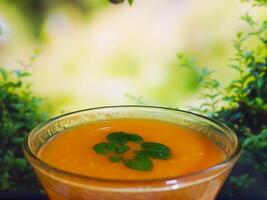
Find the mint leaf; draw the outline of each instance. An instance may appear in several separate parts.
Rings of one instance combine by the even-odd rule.
[[[107,137],[107,139],[111,142],[116,144],[123,145],[127,143],[128,141],[140,143],[143,142],[143,138],[140,136],[136,134],[127,133],[123,132],[112,132],[114,133],[110,133]]]
[[[109,159],[110,161],[115,163],[119,162],[124,158],[121,156],[110,156]]]
[[[125,166],[131,169],[142,171],[151,171],[153,168],[153,164],[149,157],[144,154],[141,154],[137,153],[134,158],[135,159],[127,159],[123,161],[125,162],[123,162]]]
[[[125,136],[128,142],[129,141],[138,143],[142,143],[144,140],[142,137],[136,134],[133,134],[127,133]]]
[[[112,132],[114,133],[109,133],[111,134],[107,135],[108,142],[109,141],[116,144],[123,145],[127,143],[127,140],[125,135],[127,135],[123,132]]]
[[[144,140],[140,135],[124,132],[113,132],[109,134],[106,137],[109,142],[105,142],[94,145],[93,148],[95,152],[102,155],[106,155],[112,152],[108,159],[112,162],[116,163],[117,162],[123,161],[125,166],[131,169],[142,171],[151,171],[153,168],[153,163],[151,158],[161,159],[165,160],[170,158],[170,149],[165,145],[160,143],[152,142],[144,142]],[[133,152],[135,156],[131,159],[123,159],[123,154],[131,149],[127,144],[129,142],[134,142],[139,144],[141,150],[136,151],[135,149]]]
[[[141,144],[142,149],[149,157],[159,159],[166,159],[170,158],[170,149],[165,145],[159,143],[153,142],[145,142]]]
[[[111,152],[115,151],[116,149],[116,145],[115,145],[111,143],[100,143],[93,146],[94,151],[98,154],[105,155],[106,155]]]
[[[122,146],[117,146],[115,151],[117,152],[115,153],[119,153],[119,154],[127,152],[129,149],[130,148],[126,145],[120,145]]]

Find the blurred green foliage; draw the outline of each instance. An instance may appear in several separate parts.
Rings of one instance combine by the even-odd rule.
[[[250,31],[238,33],[234,42],[235,54],[231,60],[230,67],[234,68],[240,75],[238,79],[232,81],[230,85],[223,89],[219,82],[212,79],[210,71],[206,68],[199,69],[196,64],[182,54],[179,54],[179,59],[183,66],[194,69],[199,72],[200,81],[203,86],[203,90],[200,96],[202,103],[198,108],[194,108],[191,110],[207,115],[224,123],[233,128],[240,138],[243,148],[243,153],[237,165],[233,171],[232,175],[224,187],[222,195],[227,197],[227,199],[253,199],[267,199],[266,181],[267,173],[267,80],[267,20],[255,21],[248,13],[240,18],[247,23],[250,28]],[[254,4],[260,6],[267,6],[266,1],[253,1]]]
[[[74,0],[76,1],[70,0],[13,0],[11,1],[7,0],[3,0],[0,3],[3,3],[15,8],[26,19],[34,37],[38,39],[42,38],[42,28],[47,16],[51,10],[62,6],[70,6],[78,11],[83,14],[85,19],[86,19],[87,14],[94,9],[105,6],[106,5],[108,1],[106,0]]]
[[[0,190],[9,190],[13,189],[20,190],[24,189],[31,190],[39,190],[40,188],[31,168],[24,158],[22,147],[25,137],[34,126],[46,119],[46,114],[40,111],[41,100],[33,95],[31,89],[31,85],[26,78],[31,75],[27,70],[8,71],[1,67],[0,68]],[[31,65],[24,63],[25,67]],[[34,57],[30,60],[33,61]]]
[[[108,3],[108,1],[112,3],[123,3],[125,0],[74,0],[76,1],[70,0],[11,0],[13,1],[5,0],[0,3],[4,3],[14,7],[21,13],[23,17],[25,17],[32,31],[33,36],[39,40],[42,36],[42,28],[47,16],[51,10],[61,6],[70,6],[75,9],[79,11],[84,17],[86,19],[88,14],[95,9],[106,6]],[[129,5],[133,4],[134,0],[128,0]]]
[[[115,4],[122,3],[125,1],[123,0],[109,0],[110,2]],[[135,0],[128,0],[129,5],[132,5],[134,1]]]
[[[267,1],[265,0],[241,0],[241,2],[250,2],[254,5],[252,6],[266,6],[267,5]]]

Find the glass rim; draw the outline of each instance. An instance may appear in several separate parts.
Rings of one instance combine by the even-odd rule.
[[[128,184],[135,183],[133,184],[140,183],[146,183],[163,182],[175,180],[180,180],[197,176],[203,174],[211,172],[226,167],[225,171],[228,169],[227,165],[233,161],[237,160],[240,155],[241,151],[241,144],[235,132],[227,126],[218,121],[199,114],[183,110],[172,108],[156,106],[136,105],[118,105],[114,106],[108,106],[96,107],[78,110],[66,113],[52,118],[41,123],[34,128],[26,137],[24,141],[23,148],[24,153],[31,158],[38,167],[47,171],[52,171],[61,175],[66,176],[74,177],[82,180],[89,181],[87,180],[108,183],[124,183]],[[130,180],[128,179],[119,179],[103,178],[91,176],[83,175],[76,173],[67,171],[53,166],[43,161],[35,155],[31,150],[29,146],[29,142],[31,134],[37,133],[41,129],[47,125],[59,119],[75,114],[90,111],[102,109],[112,109],[114,108],[136,108],[153,109],[174,111],[176,112],[194,116],[208,121],[220,127],[224,132],[231,133],[234,138],[235,144],[235,148],[232,154],[223,161],[207,168],[190,173],[182,175],[165,177],[161,178],[137,179]],[[221,173],[215,173],[212,177],[216,175]]]

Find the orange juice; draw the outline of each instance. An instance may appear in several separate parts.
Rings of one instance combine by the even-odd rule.
[[[224,182],[238,158],[240,153],[240,147],[237,137],[230,129],[219,123],[198,115],[173,109],[144,106],[115,106],[89,109],[66,114],[43,123],[37,127],[29,134],[24,146],[25,156],[32,166],[50,200],[178,200],[214,200]]]
[[[39,158],[52,166],[71,172],[87,176],[92,176],[100,178],[139,180],[171,177],[183,175],[205,169],[224,161],[226,157],[223,151],[215,144],[207,138],[193,130],[170,123],[163,122],[158,120],[118,119],[102,121],[79,126],[63,132],[57,135],[43,146],[38,155]],[[121,131],[135,133],[143,137],[145,141],[160,142],[168,146],[171,151],[171,158],[167,160],[161,160],[153,159],[154,166],[153,170],[146,172],[142,172],[130,169],[126,167],[121,163],[112,163],[105,156],[101,156],[95,153],[92,147],[96,144],[105,141],[108,133]]]

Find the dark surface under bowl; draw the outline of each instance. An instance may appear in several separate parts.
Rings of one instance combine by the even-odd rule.
[[[48,200],[48,197],[44,194],[32,192],[27,192],[9,191],[0,191],[0,200]],[[222,196],[219,195],[217,199],[218,200],[238,200],[236,199],[232,199],[226,198]],[[239,200],[244,200],[247,198],[245,197],[240,197]]]

